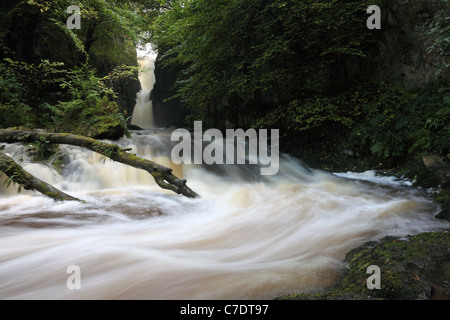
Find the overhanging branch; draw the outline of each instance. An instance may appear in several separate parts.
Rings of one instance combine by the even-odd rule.
[[[66,133],[56,133],[18,128],[0,129],[0,142],[11,143],[27,143],[45,140],[46,141],[53,144],[65,144],[77,146],[89,149],[113,160],[136,168],[145,170],[152,175],[156,182],[160,187],[191,198],[195,198],[199,196],[186,185],[186,180],[177,178],[172,172],[172,169],[158,164],[152,161],[138,157],[134,154],[128,153],[129,149],[124,149],[116,145],[103,142],[88,137]]]

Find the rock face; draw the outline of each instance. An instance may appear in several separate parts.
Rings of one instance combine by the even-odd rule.
[[[125,113],[126,117],[132,116],[133,112],[136,102],[136,97],[137,93],[141,90],[141,87],[138,79],[122,79],[115,85],[115,89],[118,94],[116,101],[121,111],[121,112]]]
[[[443,57],[429,52],[429,48],[433,45],[434,36],[429,34],[428,31],[438,15],[445,11],[448,4],[441,0],[431,0],[427,1],[419,0],[396,0],[387,2],[380,7],[381,13],[382,29],[377,33],[376,48],[374,54],[377,55],[377,62],[371,73],[374,79],[385,81],[397,85],[401,85],[407,88],[412,87],[419,86],[432,80],[436,77],[436,72]]]
[[[156,125],[159,127],[166,127],[175,126],[179,127],[183,126],[187,111],[186,107],[179,98],[172,98],[176,94],[175,85],[176,79],[178,72],[177,68],[171,66],[163,68],[160,61],[160,56],[158,56],[155,62],[155,77],[156,81],[150,97],[153,103],[153,109]]]

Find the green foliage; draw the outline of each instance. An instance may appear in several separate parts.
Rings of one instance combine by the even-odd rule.
[[[4,64],[0,64],[0,127],[15,126],[20,126],[25,125],[32,120],[32,115],[30,114],[31,108],[26,103],[23,97],[23,92],[24,90],[22,85],[17,78],[13,70]]]
[[[383,159],[400,157],[405,155],[407,148],[407,140],[410,129],[415,126],[414,119],[407,119],[409,102],[414,98],[403,90],[383,86],[378,90],[377,95],[372,95],[372,101],[361,108],[364,115],[364,121],[358,124],[350,136],[350,141],[359,141],[359,143],[353,146],[360,152],[369,149],[372,154]]]
[[[105,125],[112,123],[122,126],[122,119],[119,115],[119,109],[116,103],[113,101],[116,95],[112,88],[106,85],[103,80],[95,75],[95,70],[86,65],[81,67],[72,69],[68,73],[68,77],[60,85],[62,89],[65,89],[69,99],[65,101],[61,101],[53,110],[55,114],[52,119],[55,130],[60,131],[78,133],[82,133],[93,136],[99,135]]]
[[[281,129],[285,136],[298,137],[300,141],[307,140],[314,143],[322,143],[328,139],[341,142],[336,148],[351,150],[356,157],[375,156],[381,160],[392,159],[400,159],[412,154],[427,152],[445,155],[450,152],[450,91],[448,87],[441,87],[440,82],[420,89],[408,90],[403,88],[381,83],[368,82],[354,87],[336,95],[314,97],[291,101],[288,105],[280,107],[268,113],[253,123],[254,128],[262,128],[273,127]]]
[[[167,2],[171,5],[154,21],[152,35],[160,54],[159,66],[177,69],[176,96],[191,110],[186,121],[203,120],[206,125],[223,129],[230,127],[280,128],[285,138],[297,138],[299,142],[336,144],[335,149],[350,149],[356,157],[375,156],[381,160],[405,158],[409,155],[427,152],[445,155],[449,152],[449,131],[450,115],[447,71],[448,63],[442,67],[441,82],[417,89],[407,89],[387,84],[371,82],[370,64],[377,62],[378,45],[373,44],[387,36],[382,32],[366,31],[367,6],[374,4],[386,7],[389,1],[313,0],[298,1],[290,0],[260,1],[256,0],[195,1],[179,0]],[[436,39],[430,50],[437,52],[448,62],[450,19],[444,9],[433,20],[429,33]],[[415,11],[429,10],[429,4],[424,0]],[[441,0],[444,6],[450,0]]]
[[[450,106],[448,102],[448,89],[439,88],[435,85],[431,85],[425,88],[413,90],[407,90],[386,85],[380,85],[376,91],[371,91],[371,100],[360,107],[363,115],[351,132],[344,147],[352,149],[356,155],[364,155],[371,154],[383,159],[395,159],[402,158],[414,153],[430,152],[444,155],[450,152],[450,126]]]
[[[148,20],[144,19],[143,8],[160,7],[159,3],[151,3],[147,1],[112,1],[84,0],[74,3],[69,0],[21,0],[2,4],[0,24],[0,58],[4,59],[0,68],[4,71],[0,76],[1,102],[0,127],[20,125],[31,127],[79,129],[87,123],[92,127],[96,126],[99,128],[90,132],[105,132],[111,128],[118,134],[124,126],[123,116],[119,115],[118,107],[113,101],[124,101],[117,98],[117,90],[122,89],[128,78],[137,76],[136,43],[141,39],[140,34]],[[70,30],[66,25],[68,7],[75,4],[81,8],[81,29]]]
[[[5,178],[4,185],[7,187],[5,188],[9,188],[11,184],[14,184],[18,183],[18,187],[17,191],[20,193],[22,189],[22,185],[21,184],[22,178],[18,172],[14,172],[13,174],[6,179]]]
[[[67,41],[73,45],[75,49],[86,55],[90,54],[89,49],[93,42],[114,41],[119,38],[127,38],[134,42],[138,41],[145,25],[148,21],[142,13],[144,9],[160,8],[159,4],[146,1],[125,1],[85,0],[74,2],[70,0],[22,0],[9,3],[3,8],[7,10],[6,19],[2,21],[6,29],[16,25],[25,28],[32,27],[38,31],[35,35],[41,40],[45,41],[45,46],[52,45],[51,40]],[[80,9],[81,30],[71,30],[67,28],[66,21],[68,17],[67,8],[75,3]],[[46,34],[43,38],[39,38],[40,31]],[[61,38],[60,32],[66,38]],[[21,40],[19,35],[16,40]],[[28,24],[33,23],[34,27]],[[61,46],[61,42],[56,44]]]
[[[429,131],[430,137],[429,143],[430,145],[430,149],[440,154],[444,155],[450,153],[450,88],[448,86],[439,88],[434,96],[435,101],[435,110],[429,110],[425,123],[425,130]]]
[[[254,127],[264,128],[265,127],[280,127],[287,131],[294,132],[300,132],[307,131],[326,126],[330,129],[335,129],[339,126],[343,128],[352,126],[353,120],[348,113],[349,110],[345,110],[336,98],[322,97],[316,97],[314,98],[307,98],[303,101],[295,100],[289,103],[286,107],[282,106],[276,109],[254,123]]]
[[[102,78],[98,77],[95,70],[86,64],[69,70],[63,69],[64,65],[60,63],[52,63],[44,61],[37,65],[6,59],[1,67],[4,71],[0,79],[0,85],[3,89],[1,95],[1,127],[7,127],[20,125],[30,127],[36,127],[96,136],[106,134],[110,129],[115,131],[114,136],[119,135],[124,129],[124,122],[117,105],[114,101],[116,94],[111,87],[104,83],[113,84],[115,79],[128,75],[128,69],[118,70],[108,77]]]
[[[77,67],[73,69],[68,71],[67,78],[60,83],[60,87],[68,90],[68,93],[72,99],[85,100],[89,104],[93,100],[95,100],[103,96],[114,98],[115,94],[111,87],[106,86],[102,80],[96,76],[96,70],[92,68],[89,65],[85,64],[80,67]]]
[[[112,88],[122,79],[138,79],[137,75],[139,70],[139,68],[138,67],[126,65],[122,64],[113,69],[111,72],[102,78],[102,81],[107,87]]]
[[[434,36],[435,40],[432,45],[428,49],[428,53],[435,52],[442,56],[442,63],[441,67],[440,72],[448,76],[448,71],[450,67],[450,59],[449,61],[450,53],[450,13],[448,8],[450,8],[450,0],[441,0],[443,5],[446,6],[447,10],[443,10],[441,14],[437,17],[433,23],[432,27],[428,32],[428,34]]]
[[[366,50],[371,42],[371,34],[365,31],[365,10],[368,4],[363,1],[328,1],[318,0],[296,1],[292,0],[262,1],[223,0],[215,1],[198,0],[194,1],[178,1],[158,18],[154,25],[154,40],[162,56],[162,64],[183,66],[177,83],[178,95],[191,109],[193,114],[220,127],[226,122],[232,125],[247,125],[253,120],[281,106],[286,106],[313,93],[322,93],[331,89],[337,84],[344,82],[345,73],[338,69],[350,59],[366,59]],[[333,82],[331,75],[339,75]]]
[[[37,142],[29,143],[30,149],[27,150],[27,154],[31,157],[31,162],[50,162],[57,170],[61,170],[62,157],[59,151],[59,146],[55,144],[52,144],[43,137],[39,137],[41,138]]]
[[[16,90],[15,95],[10,97],[9,104],[15,104],[19,99],[22,103],[16,105],[18,113],[17,117],[23,118],[20,124],[32,127],[47,127],[51,120],[51,105],[57,101],[61,97],[59,85],[66,75],[63,63],[51,62],[44,60],[37,64],[31,64],[19,61],[14,61],[8,58],[5,58],[2,65],[3,70],[4,68],[10,76],[6,81],[11,85],[15,86]],[[10,126],[14,124],[7,121],[2,126]]]
[[[57,114],[54,118],[55,128],[56,131],[65,132],[69,132],[97,137],[98,136],[105,133],[105,125],[112,123],[123,129],[122,124],[123,124],[119,116],[119,110],[117,104],[106,97],[98,98],[96,92],[90,94],[87,100],[78,99],[60,103]]]

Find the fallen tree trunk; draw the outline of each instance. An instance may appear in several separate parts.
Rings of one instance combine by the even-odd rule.
[[[47,183],[35,177],[27,172],[11,158],[4,153],[5,152],[0,151],[0,171],[4,172],[9,178],[11,182],[16,183],[23,187],[26,190],[35,190],[40,192],[56,200],[61,201],[82,201],[61,191]]]
[[[136,168],[145,170],[151,174],[160,187],[191,198],[195,198],[199,196],[186,185],[186,180],[177,178],[172,172],[172,169],[158,164],[152,161],[138,157],[134,154],[128,153],[129,150],[121,148],[117,145],[103,142],[88,137],[66,133],[54,133],[42,131],[23,129],[12,128],[0,130],[0,142],[11,143],[17,143],[43,141],[54,144],[65,144],[77,146],[89,149],[113,160]]]

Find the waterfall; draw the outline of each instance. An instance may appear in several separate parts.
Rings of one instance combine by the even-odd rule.
[[[174,165],[170,159],[171,144],[169,132],[158,130],[133,131],[131,136],[115,142],[142,157],[171,167],[177,176],[187,179],[189,186],[201,196],[197,199],[189,199],[158,187],[147,172],[108,160],[91,151],[71,146],[60,146],[69,159],[60,174],[48,165],[28,163],[19,145],[7,145],[5,152],[18,161],[31,173],[87,203],[58,202],[32,191],[15,192],[12,184],[6,191],[0,189],[0,258],[0,299],[270,299],[288,292],[315,293],[335,283],[345,269],[343,261],[346,252],[369,240],[375,240],[387,235],[400,236],[448,228],[448,223],[434,218],[438,208],[421,191],[409,186],[407,182],[377,177],[369,172],[364,175],[332,174],[306,167],[298,159],[282,154],[278,175],[255,178],[259,171],[257,167],[242,165]],[[77,265],[81,271],[81,290],[69,290],[66,284],[69,276],[66,272],[67,266]]]
[[[136,125],[142,128],[147,129],[154,127],[154,122],[153,107],[152,102],[150,99],[151,89],[152,91],[155,81],[155,76],[154,72],[155,64],[155,55],[147,55],[149,56],[139,57],[139,66],[143,69],[139,74],[139,79],[141,86],[141,91],[137,93],[136,103],[131,120],[131,124]]]

